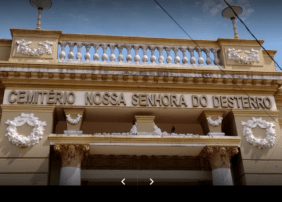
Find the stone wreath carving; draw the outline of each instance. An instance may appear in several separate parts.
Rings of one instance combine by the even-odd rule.
[[[76,119],[72,119],[70,114],[68,114],[67,116],[66,114],[67,120],[68,122],[74,125],[76,124],[81,120],[82,116],[83,115],[78,114]]]
[[[241,56],[237,53],[241,53],[242,51],[241,49],[235,50],[234,48],[232,49],[228,49],[228,59],[234,60],[240,63],[245,64],[253,64],[255,62],[260,62],[258,52],[258,50],[251,49],[251,51],[244,51],[247,55],[248,53],[248,57],[244,56]]]
[[[41,46],[37,49],[31,49],[27,47],[32,43],[31,41],[27,42],[23,39],[19,41],[16,41],[17,46],[17,53],[19,53],[19,52],[26,55],[33,56],[37,56],[41,55],[45,53],[50,54],[48,55],[52,54],[52,50],[51,46],[54,44],[52,42],[48,42],[47,40],[43,43],[37,43]]]
[[[209,117],[207,117],[208,124],[214,126],[219,126],[222,122],[223,117],[221,117],[219,116],[217,120],[213,121],[210,115]]]
[[[9,141],[17,146],[22,147],[28,147],[39,143],[39,140],[43,138],[43,135],[44,127],[42,127],[47,125],[46,122],[40,121],[39,122],[38,117],[34,117],[34,113],[28,114],[26,114],[22,113],[21,116],[16,117],[13,121],[7,120],[5,123],[9,125],[6,130],[9,132],[4,135],[7,136]],[[34,126],[33,131],[28,137],[22,136],[24,135],[19,135],[17,131],[17,127],[20,126],[24,125],[26,123],[30,126]]]
[[[259,149],[263,149],[274,146],[276,137],[276,133],[274,128],[275,126],[273,123],[267,122],[261,118],[255,119],[257,118],[252,117],[252,120],[248,120],[247,122],[243,122],[243,120],[241,124],[244,126],[243,130],[243,134],[246,138],[247,142],[259,148]],[[266,128],[266,138],[262,139],[255,138],[252,131],[253,128],[257,127],[257,125],[261,127],[259,128]]]

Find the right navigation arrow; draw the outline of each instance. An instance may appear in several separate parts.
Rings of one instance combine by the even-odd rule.
[[[151,186],[154,182],[150,177],[151,182],[150,184]]]

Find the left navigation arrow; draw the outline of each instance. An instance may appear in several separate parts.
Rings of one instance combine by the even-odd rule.
[[[125,178],[121,181],[124,186],[125,184],[124,182]]]

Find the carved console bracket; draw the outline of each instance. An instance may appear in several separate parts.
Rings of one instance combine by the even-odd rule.
[[[54,150],[60,153],[62,160],[62,167],[76,167],[80,168],[81,166],[81,161],[82,161],[84,157],[88,157],[89,153],[89,149],[90,149],[89,145],[55,145]]]

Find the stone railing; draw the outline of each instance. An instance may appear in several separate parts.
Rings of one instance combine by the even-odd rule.
[[[58,63],[75,63],[98,64],[110,64],[114,63],[116,65],[135,65],[158,66],[170,66],[183,67],[187,66],[208,67],[214,67],[220,64],[220,61],[217,55],[221,48],[213,47],[215,48],[210,47],[184,46],[170,46],[130,44],[110,43],[84,42],[66,41],[59,41],[59,48],[58,55],[59,53]]]

